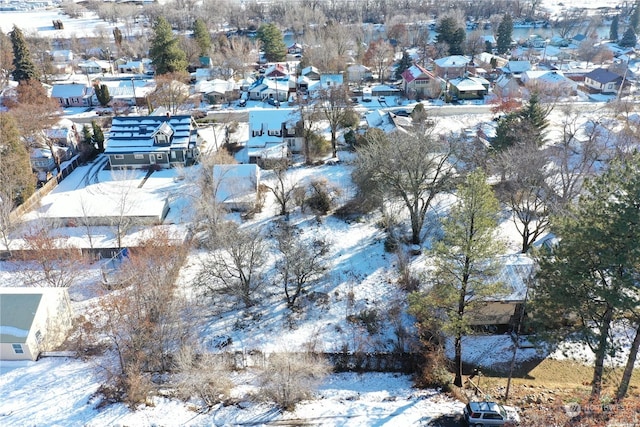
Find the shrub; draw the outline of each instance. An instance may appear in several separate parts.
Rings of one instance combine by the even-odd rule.
[[[178,353],[175,361],[178,372],[177,376],[178,380],[178,394],[182,399],[187,400],[194,397],[199,398],[206,406],[210,408],[218,403],[226,401],[229,397],[233,384],[229,377],[229,370],[217,360],[215,355],[206,352],[198,354],[190,347],[183,347]]]
[[[336,191],[330,187],[325,179],[316,179],[311,182],[307,190],[306,206],[307,206],[323,215],[328,213],[333,206],[333,198],[331,193]]]
[[[312,353],[274,353],[268,359],[267,364],[260,376],[260,395],[263,399],[274,403],[285,410],[292,410],[298,402],[310,398],[318,385],[330,371],[330,367],[324,358]]]
[[[380,329],[381,320],[377,309],[364,309],[356,315],[351,315],[347,316],[347,321],[363,326],[367,331],[371,335],[378,333]]]

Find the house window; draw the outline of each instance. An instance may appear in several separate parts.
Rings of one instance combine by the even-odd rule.
[[[12,348],[13,348],[15,354],[24,354],[24,351],[21,344],[12,344]]]
[[[119,154],[115,154],[117,155],[114,155],[114,159],[118,160],[122,160],[124,159],[124,155]]]
[[[144,159],[144,155],[142,154],[134,154],[134,159],[140,160]]]
[[[173,151],[171,153],[171,159],[176,159],[176,153],[177,152]]]
[[[38,330],[35,334],[36,339],[39,344],[42,344],[43,338],[42,334],[40,330]]]
[[[279,130],[268,130],[268,135],[271,136],[279,136],[281,135],[281,131]]]

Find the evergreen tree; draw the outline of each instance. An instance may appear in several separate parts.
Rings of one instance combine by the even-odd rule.
[[[637,43],[637,38],[635,32],[631,26],[630,25],[624,33],[621,40],[619,41],[619,45],[622,47],[635,47]]]
[[[151,46],[149,54],[157,74],[165,74],[171,72],[181,72],[186,70],[187,64],[186,55],[180,47],[177,39],[174,35],[171,26],[165,18],[161,16],[157,20],[153,28],[154,34],[151,40]]]
[[[619,32],[619,15],[615,15],[612,19],[609,32],[609,39],[612,41],[617,42],[619,37],[618,30]]]
[[[545,131],[549,124],[547,118],[550,111],[542,106],[536,93],[534,92],[527,103],[519,110],[510,113],[502,117],[499,121],[496,130],[496,135],[492,141],[492,147],[499,151],[512,146],[518,142],[533,142],[539,146],[543,144],[545,139]]]
[[[462,386],[462,337],[469,332],[469,318],[473,311],[473,307],[482,304],[485,297],[499,293],[505,286],[496,280],[499,269],[495,256],[504,252],[504,243],[496,238],[500,208],[492,189],[487,183],[485,174],[479,169],[468,175],[466,182],[458,187],[458,201],[443,222],[444,234],[442,241],[436,243],[433,250],[435,269],[432,274],[433,286],[427,293],[413,293],[410,298],[410,311],[418,316],[418,321],[433,322],[433,317],[437,318],[442,332],[453,336],[455,352],[454,362],[456,386]]]
[[[83,139],[83,143],[88,144],[92,144],[93,142],[93,138],[92,129],[88,124],[84,124],[82,129]]]
[[[634,32],[634,33],[638,30],[638,26],[640,23],[640,1],[636,1],[631,15],[629,19],[629,26]]]
[[[94,91],[100,105],[104,107],[108,105],[111,100],[111,98],[108,87],[104,84],[97,84],[97,82],[94,86]]]
[[[101,127],[96,121],[92,121],[91,123],[93,134],[93,140],[95,143],[99,152],[104,152],[104,140],[105,140],[103,131]]]
[[[464,48],[464,44],[466,36],[466,32],[465,28],[459,27],[453,32],[453,37],[449,44],[449,53],[452,55],[463,55],[465,52]]]
[[[205,56],[209,55],[211,47],[211,37],[206,25],[202,19],[196,19],[193,28],[193,32],[194,38],[198,46],[200,56]]]
[[[10,37],[13,49],[13,61],[14,69],[11,73],[15,81],[21,82],[39,78],[38,74],[35,66],[31,58],[30,52],[22,31],[14,24],[13,29],[10,33]]]
[[[451,17],[443,17],[436,28],[437,35],[435,39],[436,43],[446,43],[449,47],[449,54],[454,55],[460,55],[464,53],[463,46],[466,35],[465,29],[457,25],[455,18]]]
[[[507,13],[503,17],[503,18],[498,27],[497,34],[496,47],[498,53],[503,54],[507,52],[510,48],[512,40],[513,24],[511,15]]]
[[[284,42],[282,33],[276,25],[272,23],[264,24],[258,29],[257,37],[262,43],[263,50],[267,61],[272,62],[280,62],[286,60],[287,50]]]
[[[484,51],[488,53],[493,53],[493,46],[490,40],[485,40],[485,46]]]
[[[402,73],[413,65],[413,62],[407,51],[405,49],[401,58],[397,64],[395,70],[396,78],[400,80]]]
[[[559,240],[553,251],[541,254],[538,273],[532,293],[532,316],[549,334],[548,339],[564,340],[570,333],[594,351],[593,374],[591,396],[594,401],[599,401],[602,386],[605,358],[609,355],[618,353],[620,342],[612,334],[614,322],[622,318],[637,317],[636,311],[640,304],[640,290],[637,285],[640,274],[640,246],[636,244],[640,237],[640,211],[637,206],[640,193],[640,181],[636,178],[640,172],[640,155],[636,153],[613,163],[608,170],[585,185],[586,192],[579,198],[576,206],[554,220],[554,230]]]
[[[8,203],[12,208],[21,203],[33,193],[34,189],[34,182],[29,154],[25,146],[21,141],[19,131],[14,118],[10,113],[0,113],[0,203]]]
[[[538,135],[536,139],[539,146],[544,142],[545,131],[549,125],[548,119],[547,118],[549,114],[549,109],[545,109],[541,104],[537,92],[533,92],[531,95],[529,100],[518,113],[521,118],[528,121],[537,131]]]

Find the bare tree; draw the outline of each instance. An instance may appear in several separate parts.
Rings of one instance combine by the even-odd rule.
[[[317,107],[326,120],[328,121],[331,132],[331,141],[333,156],[335,159],[337,156],[337,132],[339,128],[348,116],[352,110],[349,103],[349,93],[348,88],[344,85],[332,86],[326,89],[319,90],[317,102]]]
[[[364,57],[364,63],[369,66],[375,69],[380,82],[384,82],[386,76],[386,72],[391,64],[392,62],[394,50],[392,46],[387,42],[383,40],[378,40],[370,43]]]
[[[562,132],[558,142],[547,149],[551,162],[551,172],[549,179],[556,196],[553,208],[556,212],[561,212],[581,194],[584,181],[595,174],[598,162],[606,162],[613,154],[608,144],[612,134],[600,124],[600,120],[596,119],[587,120],[585,124],[582,120],[583,113],[568,109],[563,109]]]
[[[360,191],[366,197],[372,197],[382,201],[384,197],[401,200],[409,213],[411,225],[411,244],[420,244],[423,239],[422,230],[427,212],[435,196],[444,191],[452,189],[453,184],[454,167],[452,163],[452,146],[444,139],[437,139],[429,134],[404,134],[397,132],[389,135],[375,133],[365,146],[357,150],[358,155],[355,161],[354,180]]]
[[[179,293],[175,292],[175,281],[185,254],[184,247],[178,243],[166,232],[157,230],[138,247],[130,251],[120,267],[119,282],[124,288],[113,292],[101,299],[100,306],[101,315],[97,324],[97,330],[107,338],[107,342],[114,351],[117,358],[116,369],[113,369],[113,363],[108,363],[102,366],[109,374],[107,387],[102,390],[111,390],[111,394],[117,399],[133,404],[143,401],[154,387],[148,373],[153,372],[165,372],[171,365],[172,357],[185,343],[190,342],[191,332],[185,303]]]
[[[247,308],[254,305],[257,294],[265,284],[264,270],[266,262],[266,243],[262,233],[241,229],[237,224],[230,222],[219,224],[220,228],[217,233],[218,241],[218,247],[210,252],[203,262],[203,266],[196,280],[197,285],[207,294],[223,294],[239,300]]]
[[[279,207],[279,215],[287,215],[289,212],[290,206],[296,195],[300,190],[299,184],[293,180],[289,174],[287,174],[288,164],[287,160],[277,160],[279,161],[268,162],[267,169],[272,170],[275,176],[275,183],[271,185],[265,184],[267,188],[271,191],[274,196]]]
[[[546,180],[548,175],[546,165],[548,160],[544,151],[538,148],[534,142],[522,142],[502,151],[498,156],[498,160],[506,171],[506,180],[502,180],[497,186],[498,197],[510,208],[513,216],[513,221],[522,239],[521,252],[526,253],[534,242],[548,229],[551,210],[554,198],[553,190],[548,187]]]
[[[326,257],[330,246],[324,241],[317,239],[305,239],[300,229],[285,222],[279,222],[275,233],[276,241],[276,246],[281,256],[276,263],[276,270],[282,280],[286,300],[289,308],[294,307],[296,301],[306,287],[322,277],[328,269],[328,265]]]
[[[21,263],[20,271],[25,283],[31,286],[40,286],[44,285],[52,287],[70,287],[81,278],[82,267],[86,260],[83,256],[80,248],[73,246],[67,237],[53,233],[49,224],[41,224],[32,228],[23,236],[24,246],[19,256],[15,257],[16,261]]]
[[[117,246],[123,248],[123,239],[134,224],[133,218],[131,214],[133,206],[135,205],[134,188],[134,183],[131,176],[132,172],[125,170],[116,170],[112,171],[116,192],[107,196],[111,199],[116,212],[111,218],[110,222],[114,230]]]
[[[156,77],[156,89],[149,95],[149,99],[153,107],[157,108],[160,106],[164,107],[173,114],[177,114],[178,110],[186,108],[185,105],[189,97],[189,89],[187,84],[188,78],[188,74],[176,72],[161,75]]]

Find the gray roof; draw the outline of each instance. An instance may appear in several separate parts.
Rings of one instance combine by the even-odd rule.
[[[42,293],[34,293],[32,294],[0,294],[0,343],[25,343],[30,329],[42,298]]]
[[[126,153],[161,152],[173,149],[189,148],[189,144],[196,144],[196,130],[189,115],[177,115],[175,116],[119,116],[113,118],[112,125],[107,142],[106,154]],[[154,136],[158,130],[170,128],[173,132],[173,137],[169,146],[154,146]]]
[[[597,82],[602,84],[611,82],[619,80],[623,80],[621,76],[615,73],[609,71],[603,68],[598,68],[586,74],[584,78],[589,78]]]

